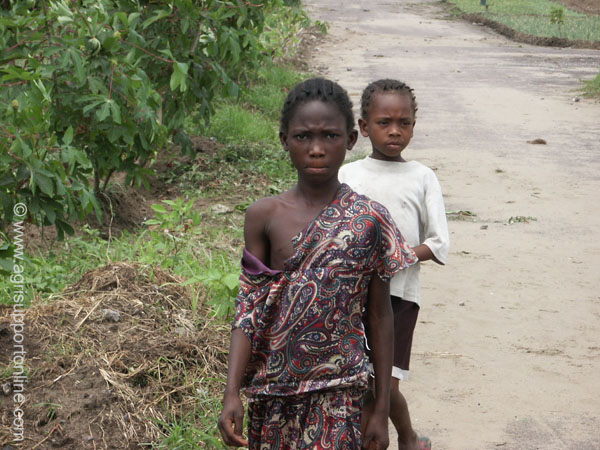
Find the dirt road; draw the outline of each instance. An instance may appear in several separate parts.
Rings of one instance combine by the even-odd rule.
[[[470,211],[476,216],[450,221],[452,248],[447,267],[426,264],[422,271],[423,304],[416,332],[410,381],[404,385],[416,429],[432,438],[434,450],[600,449],[600,103],[578,98],[579,79],[593,77],[599,68],[600,51],[534,47],[512,42],[478,25],[447,19],[438,4],[429,0],[414,2],[359,0],[343,6],[336,0],[305,0],[312,17],[329,22],[330,28],[325,42],[317,44],[310,65],[347,88],[357,106],[361,90],[369,81],[386,76],[402,79],[415,88],[419,107],[415,137],[404,155],[435,168],[444,190],[447,211]],[[548,144],[530,144],[535,139],[544,139]],[[363,139],[358,150],[369,151]]]

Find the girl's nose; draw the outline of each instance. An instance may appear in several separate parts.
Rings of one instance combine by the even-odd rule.
[[[311,144],[309,148],[309,155],[315,157],[319,157],[324,156],[325,152],[324,151],[324,147],[323,143],[319,140],[315,139]]]

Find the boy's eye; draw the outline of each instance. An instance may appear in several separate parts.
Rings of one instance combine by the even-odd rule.
[[[339,136],[339,134],[335,133],[327,133],[326,137],[330,139],[333,139]]]
[[[297,140],[305,140],[307,138],[307,134],[303,133],[299,134],[298,134],[294,136]]]

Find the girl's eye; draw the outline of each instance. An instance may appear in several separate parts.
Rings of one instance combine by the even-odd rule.
[[[337,133],[328,133],[326,138],[333,139],[339,136]]]
[[[378,121],[377,124],[383,126],[387,125],[388,123],[388,121],[384,120],[380,120],[382,121]]]
[[[307,135],[303,133],[302,134],[298,134],[294,137],[298,140],[305,140],[307,137]]]

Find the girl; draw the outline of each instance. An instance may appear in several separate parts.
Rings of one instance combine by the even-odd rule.
[[[388,448],[387,426],[391,357],[392,321],[388,282],[393,274],[413,263],[415,256],[406,245],[384,207],[355,192],[338,181],[338,170],[357,139],[351,102],[345,90],[332,81],[317,78],[300,83],[289,94],[283,108],[280,127],[280,140],[298,173],[296,185],[280,195],[259,200],[248,208],[245,219],[245,247],[231,340],[228,374],[219,428],[226,444],[237,446],[249,445],[250,449],[358,449],[361,445],[361,415],[362,395],[367,387],[369,371],[365,358],[363,311],[367,309],[371,332],[369,337],[376,378],[376,403],[364,430],[363,448]],[[247,441],[242,438],[243,406],[238,392],[244,389],[248,402],[249,428]]]

